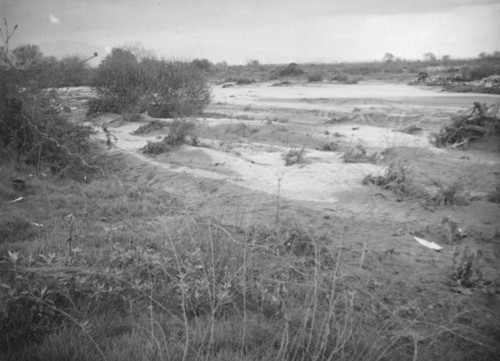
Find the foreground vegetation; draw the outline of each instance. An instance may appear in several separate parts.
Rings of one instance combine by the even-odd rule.
[[[33,169],[15,170],[5,163],[1,169],[0,259],[1,275],[0,357],[4,360],[202,360],[425,360],[430,359],[491,360],[498,355],[498,325],[490,317],[498,317],[485,298],[480,302],[428,286],[424,290],[419,281],[403,272],[400,276],[394,275],[392,260],[346,251],[342,234],[334,239],[326,239],[306,229],[279,223],[272,227],[259,225],[243,228],[224,225],[212,218],[201,218],[170,194],[127,179],[127,175],[118,171],[88,184],[33,175],[29,180],[29,187],[22,191],[12,191],[9,179],[26,177]],[[120,157],[113,162],[120,168]],[[10,201],[24,195],[20,202]]]

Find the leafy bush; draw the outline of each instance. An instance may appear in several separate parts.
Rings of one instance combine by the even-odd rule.
[[[235,82],[238,85],[246,85],[251,84],[255,82],[255,80],[250,78],[244,77],[229,77],[224,80],[225,83],[231,82]]]
[[[128,112],[139,112],[148,111],[151,116],[158,117],[165,117],[188,116],[200,111],[210,102],[210,91],[202,70],[192,63],[170,62],[145,58],[139,63],[134,55],[126,50],[118,49],[113,49],[112,53],[104,60],[97,70],[93,84],[99,93],[99,101],[95,101],[89,104],[89,112],[99,111]]]
[[[469,194],[464,187],[462,182],[458,181],[454,182],[450,185],[445,185],[439,182],[435,181],[434,184],[438,189],[436,194],[432,195],[428,201],[430,203],[434,205],[446,205],[450,206],[459,205],[468,205],[470,198]]]
[[[35,165],[39,170],[46,167],[61,175],[69,170],[83,167],[89,170],[97,169],[89,164],[91,147],[89,139],[92,132],[91,128],[73,123],[60,113],[60,101],[56,91],[42,88],[46,85],[40,78],[30,76],[38,71],[42,56],[36,46],[24,46],[17,48],[11,53],[7,52],[9,35],[7,30],[7,38],[5,46],[0,48],[0,148],[4,159],[14,159],[18,162],[24,162]]]

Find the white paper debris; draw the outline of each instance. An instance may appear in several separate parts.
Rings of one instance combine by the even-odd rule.
[[[32,225],[39,228],[43,228],[43,224],[36,223],[34,222],[30,222]]]
[[[415,240],[422,245],[431,249],[438,251],[442,250],[444,248],[435,243],[427,241],[418,237],[414,236]]]
[[[19,197],[15,199],[8,202],[9,203],[13,203],[18,202],[24,199],[24,197]]]

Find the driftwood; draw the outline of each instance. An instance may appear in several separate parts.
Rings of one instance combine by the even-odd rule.
[[[453,123],[449,126],[445,126],[436,137],[436,145],[439,147],[451,146],[453,148],[466,148],[471,141],[477,139],[486,137],[494,133],[500,133],[500,119],[496,117],[500,107],[500,102],[488,108],[486,104],[475,102],[471,110],[464,115],[453,118]]]

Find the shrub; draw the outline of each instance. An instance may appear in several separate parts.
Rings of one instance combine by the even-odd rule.
[[[199,143],[197,138],[194,134],[194,130],[196,126],[195,122],[183,120],[174,120],[169,126],[169,133],[162,141],[158,142],[148,142],[146,146],[141,150],[145,153],[150,154],[158,154],[165,153],[169,151],[175,146],[183,144],[187,144],[197,146]]]
[[[354,163],[373,162],[375,161],[377,154],[375,153],[371,155],[368,155],[366,150],[363,146],[359,144],[355,146],[350,148],[344,153],[343,158],[344,162],[347,163]]]
[[[165,123],[167,122],[156,120],[149,122],[146,124],[142,125],[137,129],[130,134],[137,135],[138,135],[150,133],[154,131],[160,130],[164,128],[169,124]]]
[[[470,69],[470,71],[469,75],[471,80],[480,80],[489,76],[497,74],[500,74],[500,67],[498,64],[494,65],[489,63],[485,63],[476,66]]]
[[[189,116],[202,110],[210,102],[210,91],[205,77],[199,67],[192,63],[170,62],[146,58],[139,62],[132,53],[121,49],[113,49],[112,53],[103,61],[97,70],[93,83],[99,94],[99,100],[89,103],[89,114],[95,111],[130,112],[139,112],[148,111],[151,116],[158,117],[166,117]]]
[[[227,78],[223,81],[226,83],[230,83],[233,82],[237,84],[238,85],[246,85],[254,83],[255,81],[254,79],[243,77],[232,77],[232,76]]]
[[[413,182],[413,174],[408,165],[401,163],[392,163],[382,176],[367,175],[362,181],[363,185],[372,184],[391,191],[398,195],[409,196],[415,194],[415,188]]]
[[[348,75],[344,74],[337,74],[331,78],[331,81],[343,82],[347,82],[349,79]]]
[[[323,79],[321,74],[309,74],[307,77],[308,82],[321,82]]]
[[[139,67],[135,56],[130,52],[122,49],[114,48],[111,53],[103,61],[98,68],[92,84],[98,90],[99,98],[103,100],[98,109],[102,111],[114,111],[118,110],[119,112],[128,111],[137,106],[142,93],[141,90],[142,81]]]
[[[338,143],[334,142],[328,142],[330,143],[326,143],[321,146],[320,150],[325,151],[336,151],[340,148],[339,147]]]
[[[303,69],[296,63],[290,63],[285,67],[279,70],[278,74],[282,77],[291,76],[291,77],[304,75],[304,73]]]
[[[304,162],[304,160],[305,148],[303,147],[300,149],[292,149],[287,152],[283,157],[285,161],[285,165],[288,166],[295,164],[299,164]]]
[[[6,45],[0,48],[0,149],[5,160],[15,158],[17,162],[24,162],[35,165],[39,168],[47,167],[61,175],[69,170],[83,167],[89,170],[97,168],[89,164],[91,147],[90,138],[91,128],[70,122],[65,116],[61,115],[59,109],[60,101],[56,92],[41,88],[46,84],[36,77],[31,77],[42,57],[36,47],[25,46],[13,54],[7,53],[9,36],[7,36]],[[2,59],[12,59],[6,62]]]

